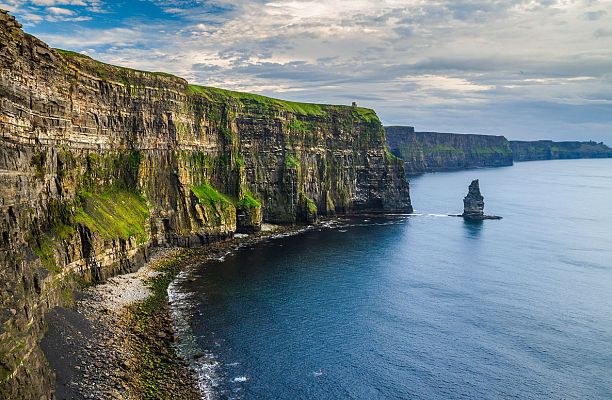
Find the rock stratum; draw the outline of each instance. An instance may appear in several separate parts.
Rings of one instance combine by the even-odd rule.
[[[429,132],[415,132],[414,127],[404,126],[391,126],[385,128],[390,151],[395,155],[405,160],[407,173],[411,174],[485,167],[512,166],[513,162],[543,160],[562,159],[597,158],[612,158],[612,149],[604,144],[591,141],[585,142],[556,142],[548,140],[536,141],[509,141],[503,136],[447,133]]]
[[[192,85],[172,75],[139,71],[104,64],[82,55],[53,49],[24,31],[7,12],[0,12],[0,205],[2,212],[0,223],[0,399],[50,398],[54,379],[37,344],[43,334],[45,313],[68,297],[75,286],[100,281],[115,274],[134,270],[147,258],[150,247],[159,245],[198,246],[229,237],[236,231],[257,232],[262,220],[278,223],[312,222],[320,215],[366,212],[412,212],[403,162],[387,152],[384,129],[374,111],[357,107],[295,103],[266,97]]]
[[[415,132],[414,127],[404,126],[391,126],[386,128],[388,144],[391,152],[405,161],[407,173],[412,174],[482,167],[508,166],[513,164],[512,150],[506,138],[501,136],[428,132]]]
[[[460,216],[469,221],[480,221],[488,219],[502,219],[502,217],[489,215],[484,215],[484,198],[481,193],[480,190],[479,180],[477,179],[471,182],[468,189],[468,194],[463,198],[464,208],[464,212]]]
[[[468,190],[468,194],[464,197],[463,201],[464,205],[464,211],[462,215],[465,218],[481,218],[484,214],[484,198],[480,191],[479,182],[478,178],[470,183]]]
[[[612,149],[603,143],[598,143],[593,141],[583,142],[574,141],[556,142],[548,140],[542,140],[540,141],[511,141],[509,142],[512,149],[513,155],[515,161],[528,161],[543,160],[566,159],[597,158],[612,158]]]

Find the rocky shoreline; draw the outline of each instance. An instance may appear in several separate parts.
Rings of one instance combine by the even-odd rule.
[[[56,375],[56,389],[55,396],[58,400],[67,399],[159,399],[178,398],[187,400],[203,398],[204,394],[198,393],[196,379],[188,361],[178,356],[175,343],[179,340],[174,331],[167,295],[168,286],[180,271],[186,266],[221,257],[231,250],[243,245],[263,240],[275,235],[296,233],[307,228],[303,226],[280,227],[267,225],[259,234],[243,235],[198,249],[170,248],[155,248],[147,263],[136,272],[111,278],[104,283],[90,287],[76,294],[69,307],[56,308],[47,317],[49,329],[41,344],[50,365]]]

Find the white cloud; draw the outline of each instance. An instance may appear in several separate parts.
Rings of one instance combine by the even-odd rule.
[[[495,88],[495,86],[478,84],[474,83],[462,78],[436,75],[421,75],[419,76],[409,76],[398,79],[399,81],[412,82],[416,83],[422,90],[437,90],[457,92],[474,92],[490,90]]]
[[[524,79],[523,82],[530,84],[534,84],[557,85],[563,85],[570,84],[574,82],[577,82],[593,80],[597,79],[593,77],[581,76],[576,77],[562,78],[538,78]]]
[[[15,0],[7,0],[3,2],[0,2],[0,8],[14,13],[18,11],[19,9],[19,3]]]
[[[65,16],[71,16],[75,14],[75,12],[69,9],[57,7],[47,7],[46,10],[52,14],[56,15]]]
[[[81,0],[32,0],[32,4],[40,6],[47,6],[68,5],[81,6],[85,6],[88,4]]]
[[[83,30],[76,32],[70,36],[66,35],[52,34],[46,35],[46,38],[53,46],[68,49],[85,49],[97,46],[113,46],[126,47],[145,43],[149,40],[140,30],[125,28],[111,28],[102,32],[95,30]],[[150,57],[153,52],[148,51]]]

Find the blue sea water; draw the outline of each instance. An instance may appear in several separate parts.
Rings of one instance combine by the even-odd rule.
[[[342,219],[331,226],[290,237],[279,238],[229,253],[222,261],[193,266],[170,287],[175,316],[183,336],[181,352],[203,352],[194,363],[211,398],[282,399],[612,399],[612,160],[566,160],[520,163],[512,167],[421,175],[410,180],[415,215]],[[460,212],[469,182],[479,177],[488,213],[504,216],[503,220],[472,223],[444,215]]]

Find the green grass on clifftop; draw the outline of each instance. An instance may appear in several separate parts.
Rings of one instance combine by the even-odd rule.
[[[512,152],[510,148],[508,148],[500,146],[493,146],[491,147],[476,147],[471,150],[472,153],[480,155],[485,155],[498,154],[502,155],[511,156]]]
[[[190,94],[202,96],[210,101],[219,100],[225,102],[232,100],[258,108],[282,110],[298,115],[317,117],[327,117],[331,111],[342,111],[352,114],[354,118],[360,119],[367,123],[381,123],[374,110],[366,108],[353,106],[306,103],[277,99],[261,95],[190,84],[188,90]],[[173,78],[182,80],[182,78],[163,72],[152,72],[117,66],[98,61],[86,55],[77,52],[54,48],[56,52],[67,59],[77,60],[79,64],[85,65],[103,80],[115,80],[129,85],[132,78],[137,74],[144,76]]]
[[[285,111],[298,115],[323,118],[329,117],[330,112],[343,112],[367,123],[381,123],[374,110],[366,108],[353,106],[304,103],[278,99],[256,94],[240,92],[198,85],[190,84],[187,89],[190,94],[201,96],[210,101],[221,101],[226,103],[232,100],[259,109]],[[117,81],[128,85],[136,83],[132,80],[136,77],[145,78],[149,75],[157,78],[161,77],[175,79],[185,82],[182,78],[168,73],[144,71],[125,67],[116,66],[98,61],[84,54],[72,51],[54,48],[53,50],[68,60],[73,59],[76,65],[82,66],[103,80]]]
[[[145,200],[138,194],[122,190],[111,190],[98,194],[82,193],[82,206],[76,211],[75,222],[87,226],[92,232],[96,232],[105,238],[111,239],[121,238],[126,240],[135,236],[139,242],[145,242],[147,238],[145,226],[149,214]]]
[[[258,103],[265,106],[272,107],[277,107],[296,114],[316,116],[323,116],[326,114],[325,105],[295,102],[280,100],[260,95],[248,93],[238,92],[217,88],[194,85],[189,85],[189,89],[190,93],[200,95],[210,100],[218,98],[233,99],[243,102],[247,102]]]
[[[287,111],[297,115],[301,115],[317,117],[326,117],[330,111],[350,111],[366,122],[380,122],[374,110],[366,108],[349,106],[295,102],[291,101],[277,99],[261,95],[234,91],[210,87],[195,85],[189,85],[189,93],[199,95],[211,101],[217,99],[226,101],[232,99],[245,104],[253,104],[258,105],[263,108],[269,108]]]

